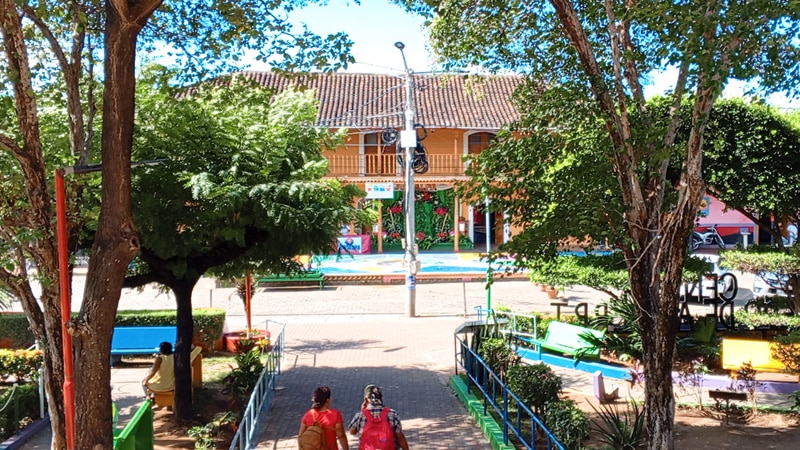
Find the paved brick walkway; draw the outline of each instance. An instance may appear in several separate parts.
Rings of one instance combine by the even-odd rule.
[[[347,423],[357,411],[365,385],[372,383],[382,386],[385,403],[399,412],[405,433],[412,448],[437,449],[483,449],[490,448],[478,427],[447,385],[448,377],[454,373],[453,332],[462,319],[452,318],[382,318],[330,323],[308,323],[288,324],[286,331],[287,345],[283,373],[265,423],[258,449],[295,449],[300,416],[309,408],[313,388],[323,384],[332,387],[333,406],[341,411]],[[351,449],[357,445],[357,438],[350,436]]]

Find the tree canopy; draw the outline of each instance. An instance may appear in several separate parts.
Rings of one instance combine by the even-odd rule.
[[[508,220],[524,220],[546,232],[524,231],[517,247],[532,255],[553,254],[557,240],[546,233],[562,222],[559,234],[570,233],[574,238],[610,236],[621,250],[628,269],[630,297],[636,308],[644,352],[646,428],[650,450],[674,448],[674,399],[671,388],[680,283],[687,242],[706,187],[702,175],[705,130],[712,109],[728,79],[757,79],[763,91],[796,89],[800,71],[800,11],[795,2],[771,1],[744,4],[712,1],[698,3],[552,0],[543,4],[489,0],[407,1],[411,9],[430,14],[432,46],[450,68],[480,68],[493,71],[509,70],[525,74],[528,82],[515,95],[521,118],[496,140],[498,165],[481,158],[469,169],[480,181],[467,190],[476,200],[488,195],[492,209],[501,213],[509,205]],[[675,68],[675,81],[668,95],[666,118],[648,104],[643,91],[652,74]],[[681,153],[677,174],[668,173],[672,156]],[[503,171],[493,170],[508,161],[529,162]],[[581,180],[580,184],[557,180],[560,171]],[[691,111],[686,121],[679,111],[685,99]],[[678,140],[681,125],[687,126],[688,139]]]
[[[169,61],[178,70],[183,80],[203,80],[242,64],[246,54],[288,70],[317,66],[331,70],[351,62],[348,52],[351,42],[342,34],[319,37],[290,27],[288,15],[307,1],[223,1],[219,2],[143,0],[22,1],[0,0],[0,32],[4,52],[0,80],[6,88],[0,98],[0,163],[5,167],[0,176],[4,194],[0,207],[0,283],[21,301],[35,336],[45,345],[45,383],[53,432],[53,448],[63,449],[67,444],[64,394],[71,395],[72,389],[62,389],[64,329],[72,338],[75,361],[76,420],[66,419],[77,426],[75,448],[112,447],[110,407],[108,352],[120,290],[128,263],[140,246],[130,203],[131,150],[133,143],[135,73],[143,59],[137,51]],[[73,250],[86,220],[97,222],[81,312],[62,329],[52,175],[54,168],[98,162],[102,163],[101,209],[88,219],[79,212],[85,191],[74,177],[67,180],[67,232]],[[38,282],[43,287],[38,299],[30,285]],[[36,271],[28,271],[26,261],[35,262]],[[46,121],[51,112],[62,120]],[[99,395],[80,395],[81,390]]]

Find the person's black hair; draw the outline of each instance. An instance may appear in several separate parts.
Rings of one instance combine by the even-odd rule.
[[[164,355],[170,355],[174,352],[173,351],[172,343],[164,341],[166,342],[161,342],[159,346],[159,352]]]
[[[329,386],[320,386],[313,391],[312,398],[312,403],[311,407],[316,410],[320,409],[327,401],[331,396],[331,392]]]

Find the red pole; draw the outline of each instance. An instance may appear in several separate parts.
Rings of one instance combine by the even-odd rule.
[[[246,285],[245,288],[245,303],[246,313],[247,331],[248,333],[252,330],[251,323],[251,277],[249,272],[247,272],[245,280]]]
[[[64,374],[64,384],[63,382],[65,426],[67,449],[71,450],[75,449],[75,401],[72,339],[66,324],[71,320],[71,295],[68,274],[68,260],[66,220],[66,196],[63,169],[56,169],[55,174],[56,206],[57,210],[57,238],[59,269],[59,286],[61,305],[62,335],[62,343]]]

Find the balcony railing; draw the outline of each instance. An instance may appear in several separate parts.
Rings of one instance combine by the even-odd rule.
[[[343,155],[335,154],[328,156],[329,164],[328,176],[369,177],[403,177],[403,170],[394,153],[389,154]],[[429,170],[423,176],[464,176],[466,164],[462,160],[462,156],[450,154],[445,155],[428,153],[427,158],[429,165]]]

